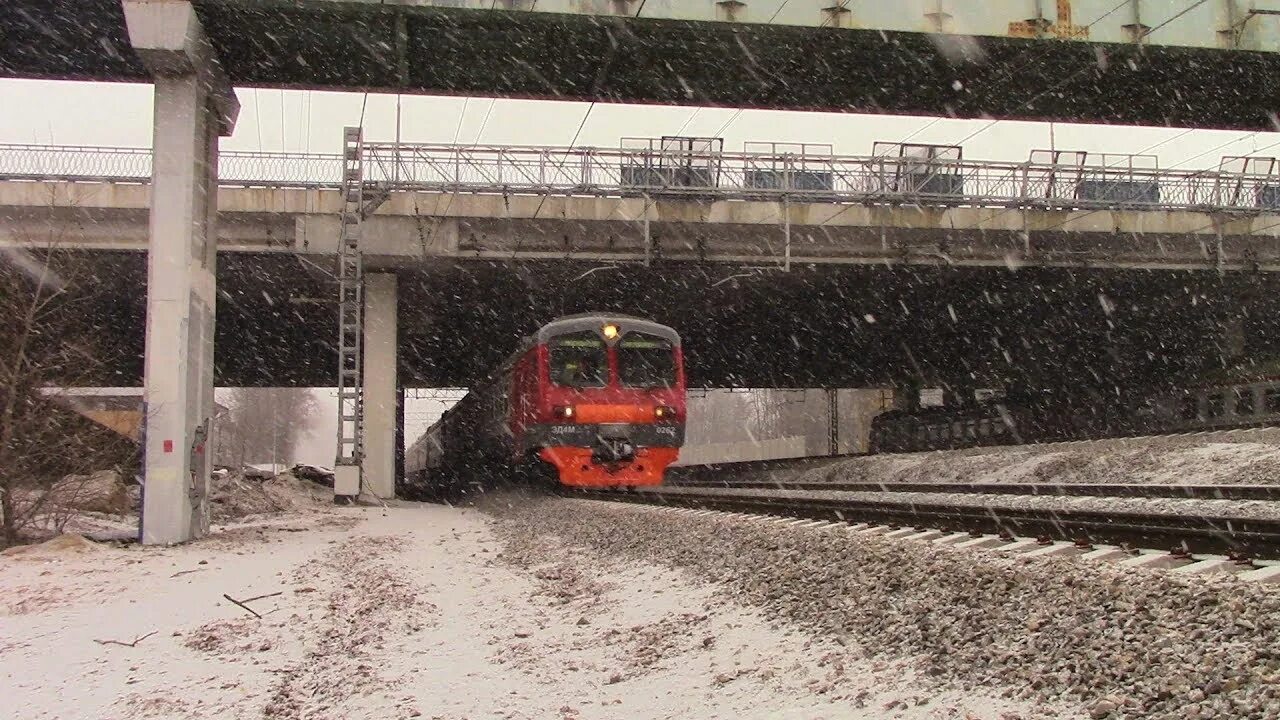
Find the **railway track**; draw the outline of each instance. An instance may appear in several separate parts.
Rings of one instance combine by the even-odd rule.
[[[1280,485],[1162,485],[1140,484],[1050,483],[886,483],[805,482],[793,481],[675,479],[668,487],[694,488],[766,489],[800,491],[939,493],[1034,496],[1247,500],[1280,501]]]
[[[1257,559],[1280,559],[1280,521],[1224,515],[1187,515],[1170,513],[959,505],[911,500],[873,500],[813,495],[805,489],[818,483],[790,484],[750,482],[712,486],[685,482],[676,485],[632,490],[594,490],[569,493],[574,497],[709,509],[818,520],[826,520],[967,534],[972,536],[995,535],[1070,542],[1080,546],[1111,545],[1132,548],[1157,548],[1198,555],[1207,554]],[[1094,486],[1094,494],[1106,497],[1189,497],[1185,486],[1164,486],[1165,494],[1127,495],[1119,493],[1138,492],[1135,485]],[[1077,489],[1076,485],[1022,485],[1001,494],[1032,494],[1032,490],[1059,490],[1040,494],[1070,495],[1063,488]],[[1229,491],[1259,493],[1243,499],[1275,499],[1275,495],[1254,486],[1238,486]],[[871,485],[876,492],[908,491],[904,487]],[[939,486],[929,486],[927,491],[956,492]],[[822,484],[821,490],[832,490],[834,484]],[[910,492],[920,492],[914,483]],[[1242,499],[1240,493],[1228,499]],[[1227,485],[1214,488],[1227,491]]]

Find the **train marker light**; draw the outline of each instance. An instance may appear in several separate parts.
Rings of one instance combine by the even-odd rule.
[[[603,326],[603,334],[606,339],[612,340],[618,337],[619,333],[619,329],[617,325],[611,324],[607,324]]]
[[[571,420],[575,414],[574,406],[557,406],[553,408],[553,414],[557,419]]]
[[[655,419],[661,420],[674,417],[675,413],[675,409],[667,406],[657,406],[654,410]]]

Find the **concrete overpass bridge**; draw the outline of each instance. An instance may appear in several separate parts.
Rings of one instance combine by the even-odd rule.
[[[1160,382],[1213,362],[1241,303],[1251,303],[1257,312],[1238,332],[1255,348],[1277,333],[1266,323],[1280,220],[1271,205],[1275,160],[1226,158],[1216,171],[1161,171],[1124,155],[1066,164],[904,159],[900,156],[833,157],[812,146],[692,154],[630,149],[366,145],[365,212],[361,214],[362,268],[382,290],[362,307],[383,319],[377,345],[394,348],[364,374],[393,396],[404,387],[465,387],[479,380],[527,333],[556,314],[604,308],[653,316],[682,328],[693,384],[704,387],[855,387],[918,382],[923,375],[942,385],[986,384],[1058,390],[1085,377],[1100,387]],[[343,159],[340,155],[223,153],[220,167],[217,348],[213,370],[220,384],[336,385],[335,290],[341,232]],[[51,242],[91,254],[104,267],[100,321],[133,352],[113,361],[109,383],[140,380],[144,306],[132,288],[144,285],[151,154],[146,149],[0,146],[0,244],[39,248]],[[1156,359],[1145,357],[1150,346],[1169,348]]]
[[[1280,162],[1271,157],[1224,158],[1216,171],[1160,170],[1152,157],[1037,151],[1023,163],[959,159],[960,148],[888,144],[870,157],[841,157],[818,145],[756,144],[742,152],[662,148],[662,140],[642,140],[615,149],[502,146],[365,144],[361,253],[369,269],[412,267],[429,260],[558,260],[647,265],[690,260],[786,271],[794,264],[913,265],[1014,268],[1037,267],[1273,271],[1280,268]],[[152,153],[145,149],[0,145],[0,207],[6,208],[0,243],[43,244],[52,225],[62,245],[105,250],[139,250],[147,247]],[[318,267],[333,268],[341,233],[343,161],[339,154],[223,153],[220,171],[218,241],[220,251],[297,253]]]
[[[891,3],[820,0],[189,0],[211,52],[230,85],[648,103],[1027,119],[1270,130],[1277,109],[1279,1],[1273,0],[1056,0],[903,0]],[[0,76],[150,82],[154,69],[138,56],[121,0],[8,0],[0,9],[6,41],[0,49]]]
[[[191,451],[211,426],[214,316],[220,313],[217,136],[231,134],[239,111],[232,86],[290,87],[944,115],[1270,130],[1277,110],[1277,21],[1270,3],[1229,0],[1114,4],[1110,0],[1059,0],[1051,11],[1040,1],[1009,0],[978,4],[936,0],[851,7],[848,2],[726,2],[519,0],[405,0],[390,2],[319,0],[11,0],[0,6],[0,76],[154,82],[156,94],[148,249],[145,378],[148,403],[144,542],[175,542],[201,533],[209,517],[202,498],[209,462]],[[342,416],[339,493],[390,488],[393,442],[385,427],[395,390],[394,359],[361,350],[393,347],[397,284],[389,273],[365,276],[366,253],[373,271],[397,268],[399,255],[362,247],[383,221],[417,224],[423,200],[437,199],[440,230],[418,255],[569,258],[654,263],[681,258],[706,262],[713,242],[724,261],[787,267],[804,261],[875,263],[903,252],[886,241],[886,226],[920,231],[898,242],[930,248],[905,254],[953,267],[952,223],[982,239],[961,252],[973,264],[1017,264],[1033,257],[1097,255],[1096,248],[1052,243],[1056,219],[1041,228],[1048,247],[1036,245],[1026,226],[1003,227],[1013,217],[1030,218],[1031,208],[990,206],[1011,191],[938,192],[938,186],[896,185],[920,196],[906,211],[890,203],[846,202],[848,210],[785,183],[780,240],[776,195],[719,199],[721,218],[683,214],[703,205],[660,197],[644,167],[639,193],[528,196],[502,186],[503,196],[468,194],[477,207],[454,217],[442,208],[460,193],[461,176],[444,183],[416,160],[395,156],[391,183],[418,183],[390,196],[378,189],[379,152],[354,134],[345,141],[337,203],[338,371]],[[1208,235],[1177,222],[1204,200],[1188,194],[1173,207],[1143,208],[1170,216],[1160,228],[1134,227],[1131,236],[1169,239],[1174,267],[1189,267],[1197,247],[1214,268],[1254,265],[1268,227],[1252,218]],[[655,220],[694,227],[708,239],[672,244],[653,232]],[[1083,223],[1105,211],[1072,207],[1044,209]],[[302,215],[304,251],[325,221]],[[883,188],[855,184],[836,188],[833,171],[831,193],[878,194]],[[987,197],[984,203],[936,203],[933,194]],[[243,237],[275,236],[251,219]],[[418,199],[414,213],[392,212],[397,203]],[[1139,263],[1158,255],[1139,238]],[[795,228],[823,227],[823,234],[796,238]],[[303,188],[301,197],[322,200],[324,189]],[[744,170],[739,189],[769,190],[748,180]],[[404,246],[388,224],[393,249]],[[1215,224],[1223,202],[1210,202]],[[928,218],[915,228],[908,213]]]

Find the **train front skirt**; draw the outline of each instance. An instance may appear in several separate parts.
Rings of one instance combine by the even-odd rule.
[[[667,467],[678,458],[678,447],[643,447],[636,449],[630,459],[608,460],[590,447],[558,446],[541,448],[539,456],[558,470],[560,483],[565,486],[580,487],[651,486],[660,485]]]

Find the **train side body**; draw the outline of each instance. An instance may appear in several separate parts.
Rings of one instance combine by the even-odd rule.
[[[1191,432],[1280,425],[1280,377],[1262,377],[1184,387],[1177,390],[1133,396],[1126,405],[1107,402],[1068,404],[991,403],[968,407],[926,408],[912,412],[899,410],[884,411],[872,420],[869,443],[870,453],[909,452],[1030,443]]]

